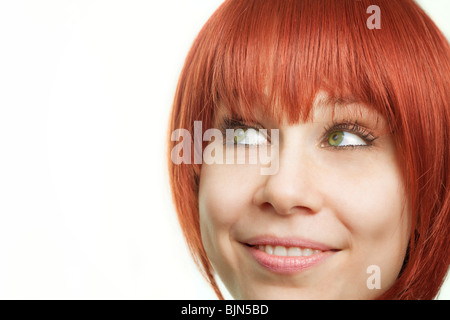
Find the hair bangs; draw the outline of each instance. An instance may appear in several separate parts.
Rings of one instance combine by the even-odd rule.
[[[208,96],[213,97],[213,104],[223,106],[232,114],[236,114],[247,120],[255,120],[255,108],[261,109],[264,114],[279,123],[283,120],[290,124],[308,120],[317,93],[322,89],[337,101],[356,100],[374,108],[388,118],[393,118],[387,85],[392,82],[389,78],[397,78],[402,71],[385,67],[392,53],[384,49],[385,42],[393,39],[378,36],[366,26],[368,1],[281,1],[228,1],[223,6],[211,23],[220,23],[207,28],[213,29],[207,42],[215,44],[210,47],[210,62],[205,67],[204,73],[212,73]]]

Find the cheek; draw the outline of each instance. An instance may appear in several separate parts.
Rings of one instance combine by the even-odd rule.
[[[357,150],[336,156],[332,160],[328,158],[322,160],[322,167],[323,171],[321,177],[322,190],[324,190],[329,204],[339,219],[347,228],[353,236],[375,240],[396,229],[407,226],[408,218],[406,195],[398,163],[395,154],[395,149],[391,140],[380,138],[383,148],[382,152],[374,147],[375,149],[360,152]]]
[[[229,165],[203,165],[201,171],[199,191],[199,211],[201,231],[205,249],[213,254],[216,250],[220,251],[224,251],[225,243],[233,229],[249,210],[248,209],[252,204],[252,197],[254,186],[257,182],[259,178],[259,169],[254,166],[241,165],[237,166]]]
[[[209,260],[223,282],[227,284],[228,289],[238,288],[240,281],[236,275],[240,275],[240,262],[235,250],[236,243],[233,243],[232,238],[233,230],[237,228],[245,219],[246,213],[250,211],[249,208],[252,204],[252,195],[253,185],[258,181],[259,171],[251,166],[241,165],[237,166],[231,165],[203,165],[201,171],[199,191],[199,210],[200,226],[202,242]]]
[[[371,236],[373,240],[380,240],[387,237],[395,235],[401,238],[396,241],[403,241],[409,234],[404,234],[409,228],[409,217],[407,196],[404,187],[398,168],[395,164],[395,160],[391,158],[391,161],[386,160],[366,172],[367,176],[360,179],[359,183],[355,181],[355,198],[360,206],[360,210],[353,211],[361,218],[353,217],[353,226],[358,230],[357,234],[366,234]]]
[[[228,169],[223,165],[207,165],[202,167],[199,191],[199,202],[200,220],[207,221],[212,224],[225,227],[230,225],[239,218],[239,213],[242,212],[242,208],[251,204],[251,192],[248,184],[243,184],[242,178],[246,171],[239,168]]]
[[[380,267],[382,275],[383,288],[390,287],[395,280],[403,263],[409,239],[410,216],[408,203],[398,168],[389,160],[381,159],[385,161],[372,162],[360,168],[365,170],[346,169],[328,179],[328,184],[336,187],[328,191],[328,201],[339,221],[345,226],[349,248],[348,254],[349,261],[353,261],[354,274],[361,274],[363,279],[367,277],[366,270],[372,264]]]
[[[335,201],[340,203],[341,220],[348,226],[349,230],[357,234],[374,236],[385,233],[391,227],[397,227],[405,208],[405,194],[402,186],[395,172],[381,170],[376,174],[365,173],[365,176],[359,176],[358,179],[350,179],[341,183],[340,194]]]

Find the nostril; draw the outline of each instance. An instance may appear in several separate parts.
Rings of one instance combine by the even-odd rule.
[[[315,212],[310,208],[306,207],[296,206],[297,207],[293,207],[288,210],[287,214],[304,213],[306,213],[311,214]]]
[[[260,206],[262,210],[266,211],[271,209],[272,208],[274,207],[269,203],[267,202],[264,203],[260,205],[262,206]]]

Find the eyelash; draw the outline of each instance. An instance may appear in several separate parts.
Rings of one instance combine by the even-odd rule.
[[[325,141],[327,141],[330,134],[337,131],[342,131],[351,133],[356,135],[363,139],[368,145],[357,145],[337,146],[333,146],[329,145],[324,148],[331,148],[336,150],[340,150],[360,148],[366,148],[371,147],[373,143],[378,137],[372,132],[363,126],[359,125],[357,121],[345,121],[343,122],[335,122],[330,126],[325,127],[325,133],[321,141],[321,145]]]
[[[265,129],[261,126],[256,124],[256,123],[251,125],[246,123],[241,119],[237,118],[224,118],[221,123],[220,126],[220,130],[225,137],[226,133],[226,129],[234,129],[232,130],[242,129],[244,130],[253,129],[257,131],[261,129]],[[268,131],[267,129],[267,134],[268,136],[266,137],[269,143],[270,143],[269,129]],[[226,143],[226,139],[225,138],[224,143],[225,144]]]
[[[226,129],[239,129],[239,128],[243,129],[247,129],[251,128],[258,129],[253,126],[246,124],[245,124],[243,120],[235,118],[224,118],[221,123],[221,131],[225,132]]]
[[[329,148],[342,150],[347,149],[362,148],[366,148],[371,147],[373,143],[378,137],[372,132],[363,126],[359,125],[357,121],[345,121],[343,122],[335,122],[330,126],[326,126],[324,129],[325,132],[321,140],[321,144],[325,141],[327,141],[330,134],[337,131],[343,131],[355,134],[364,140],[368,145],[361,145],[333,146],[330,145],[323,148]],[[226,118],[221,121],[220,129],[225,136],[226,132],[226,129],[251,129],[258,130],[263,128],[262,126],[254,124],[252,125],[246,124],[242,119],[234,118]],[[266,137],[269,141],[270,144],[270,137]]]

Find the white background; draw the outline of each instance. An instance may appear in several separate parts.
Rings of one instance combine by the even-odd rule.
[[[171,202],[164,151],[167,122],[177,80],[190,45],[200,29],[222,0],[108,1],[65,1],[14,1],[0,0],[0,299],[215,299],[215,295],[197,271],[187,251]],[[450,0],[427,0],[420,2],[450,39]],[[450,299],[450,289],[448,284],[441,294],[440,299]]]

